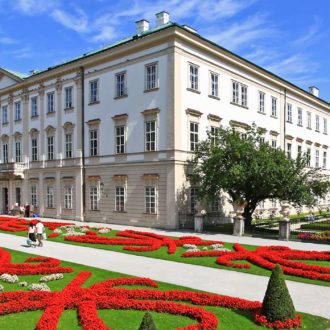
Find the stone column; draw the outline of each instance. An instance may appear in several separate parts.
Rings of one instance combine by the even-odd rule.
[[[8,111],[9,127],[9,131],[8,150],[8,162],[15,162],[15,143],[13,135],[14,134],[13,129],[14,120],[13,109],[13,99],[12,95],[9,96],[8,105]]]
[[[194,215],[194,231],[200,233],[203,231],[203,219],[205,215],[204,215],[199,212]]]
[[[39,108],[40,128],[40,149],[39,151],[40,159],[42,162],[42,167],[46,167],[44,163],[47,158],[46,156],[45,139],[44,123],[45,121],[45,110],[44,103],[45,89],[43,85],[41,84],[38,89],[39,97]]]
[[[22,101],[22,126],[23,124],[22,150],[23,162],[27,164],[28,166],[30,152],[29,145],[31,138],[29,132],[30,111],[29,106],[29,95],[28,90],[24,90],[23,92]]]
[[[56,189],[56,196],[55,200],[56,204],[56,218],[61,218],[62,206],[62,200],[61,183],[61,173],[58,168],[56,172],[56,179],[55,183]]]
[[[62,126],[63,126],[62,121],[62,113],[63,109],[62,104],[62,82],[59,78],[56,82],[56,109],[57,127],[54,139],[55,139],[56,143],[55,148],[55,157],[59,162],[57,163],[61,163],[63,156],[63,150],[62,137],[63,133]]]
[[[46,190],[44,189],[45,187],[43,180],[43,173],[41,172],[39,172],[39,186],[36,188],[38,189],[37,193],[39,200],[38,199],[39,208],[39,212],[40,216],[43,216],[45,211],[45,198]]]
[[[289,210],[290,205],[286,202],[283,202],[281,206],[282,207],[281,212],[282,216],[283,214],[283,218],[280,222],[279,220],[279,239],[288,241],[290,238],[290,232],[291,230],[290,225],[290,221],[288,217],[289,213],[290,213]]]

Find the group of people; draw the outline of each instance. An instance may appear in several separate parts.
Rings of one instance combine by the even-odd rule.
[[[28,234],[28,245],[30,245],[34,247],[38,246],[41,247],[43,246],[43,241],[45,233],[45,228],[40,218],[35,226],[32,220],[29,225]],[[38,244],[37,242],[38,240]]]

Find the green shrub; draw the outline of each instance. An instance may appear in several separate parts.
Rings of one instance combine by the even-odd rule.
[[[139,329],[140,330],[157,330],[156,326],[155,326],[154,322],[150,313],[147,312],[145,313],[140,326]]]
[[[272,272],[267,288],[263,302],[262,307],[261,314],[266,316],[267,320],[271,322],[278,320],[283,322],[289,318],[292,319],[295,317],[295,309],[284,279],[283,274],[281,267],[277,264]]]

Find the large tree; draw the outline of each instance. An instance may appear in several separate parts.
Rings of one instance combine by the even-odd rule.
[[[228,194],[233,203],[244,204],[244,213],[245,223],[248,228],[251,224],[252,216],[258,203],[267,199],[287,200],[295,206],[305,205],[310,206],[315,204],[317,197],[324,198],[330,188],[329,178],[322,174],[322,169],[308,167],[309,160],[307,154],[301,154],[295,159],[289,158],[281,148],[273,148],[267,143],[263,143],[261,133],[253,124],[243,135],[232,128],[219,128],[215,135],[209,134],[207,140],[200,142],[191,162],[192,168],[192,183],[200,188],[198,190],[200,199],[214,200],[214,198],[224,192]]]

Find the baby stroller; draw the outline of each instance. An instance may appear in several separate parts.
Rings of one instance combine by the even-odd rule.
[[[32,241],[31,239],[27,239],[27,241],[26,242],[29,247],[36,247],[37,242]]]

